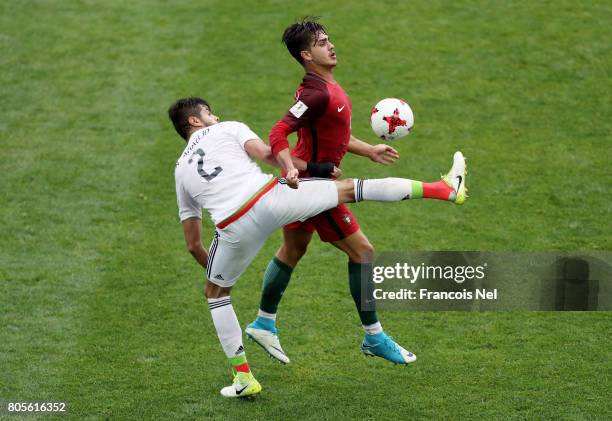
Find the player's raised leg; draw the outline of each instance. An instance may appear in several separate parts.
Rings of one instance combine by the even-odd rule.
[[[374,249],[363,232],[360,230],[342,240],[331,243],[346,253],[349,258],[348,268],[350,292],[356,306],[365,334],[361,349],[366,356],[377,356],[397,364],[406,364],[416,361],[416,356],[402,347],[384,332],[375,310],[369,306],[366,310],[362,306],[362,295],[371,296],[372,282],[372,265]],[[362,291],[365,286],[366,291]]]
[[[467,198],[465,157],[458,151],[454,154],[452,167],[447,174],[442,176],[442,180],[430,183],[400,178],[391,178],[367,180],[355,180],[355,195],[354,200],[357,202],[364,200],[383,201],[393,201],[413,199],[436,199],[450,201],[459,205],[463,204]]]

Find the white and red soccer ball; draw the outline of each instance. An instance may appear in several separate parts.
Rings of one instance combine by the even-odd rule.
[[[398,139],[408,135],[414,124],[414,118],[413,113],[409,105],[404,100],[393,98],[387,98],[378,102],[371,111],[371,126],[376,135],[381,138],[388,141]]]

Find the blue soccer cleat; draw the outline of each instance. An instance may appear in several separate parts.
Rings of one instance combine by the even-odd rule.
[[[416,361],[416,356],[399,345],[394,341],[392,337],[388,336],[383,332],[373,335],[366,334],[360,350],[367,356],[377,356],[383,358],[396,364],[408,364]]]

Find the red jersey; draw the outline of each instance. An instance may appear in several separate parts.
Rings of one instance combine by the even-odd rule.
[[[298,142],[290,154],[308,162],[331,162],[339,168],[341,160],[347,151],[351,132],[351,120],[352,106],[348,96],[339,84],[325,81],[313,73],[307,73],[296,92],[295,97],[296,102],[277,124],[273,128],[269,137],[272,150],[275,155],[280,151],[288,147],[287,136],[294,131],[298,131]],[[308,176],[307,172],[301,172],[299,177]]]

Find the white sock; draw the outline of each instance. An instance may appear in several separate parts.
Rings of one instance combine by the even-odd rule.
[[[382,326],[380,322],[376,322],[376,323],[369,325],[362,325],[362,326],[364,330],[367,335],[374,335],[383,332],[383,330]]]
[[[276,313],[268,313],[260,309],[259,308],[257,317],[262,317],[273,320],[276,320]]]
[[[409,199],[412,193],[412,185],[413,181],[409,179],[397,178],[386,178],[382,179],[370,179],[366,180],[354,179],[355,197],[357,203],[364,200],[390,202],[399,201]]]
[[[235,313],[229,296],[218,298],[209,298],[208,303],[215,328],[223,349],[228,358],[237,356],[244,353],[244,349],[242,341],[242,331]]]

